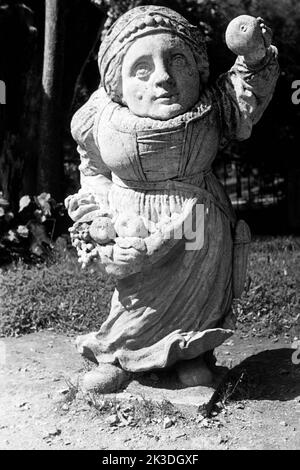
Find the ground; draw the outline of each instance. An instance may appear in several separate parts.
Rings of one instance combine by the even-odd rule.
[[[210,417],[202,413],[183,415],[166,403],[156,409],[148,402],[133,408],[127,403],[106,402],[100,397],[82,397],[75,380],[87,369],[87,365],[74,348],[74,336],[47,331],[43,331],[16,338],[1,338],[0,343],[0,391],[1,395],[0,414],[0,449],[7,449],[157,449],[300,449],[300,364],[295,364],[292,359],[292,339],[288,334],[275,339],[248,338],[241,331],[216,350],[218,364],[229,366],[233,370],[222,386]]]

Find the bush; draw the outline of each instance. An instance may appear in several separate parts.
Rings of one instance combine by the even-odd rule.
[[[53,247],[53,241],[60,235],[67,230],[67,227],[71,222],[67,215],[66,210],[62,202],[59,203],[54,200],[49,193],[41,193],[40,195],[31,197],[27,195],[23,196],[19,202],[19,210],[14,212],[12,210],[9,203],[0,192],[0,267],[16,261],[22,260],[28,263],[32,263],[44,260],[49,254]]]

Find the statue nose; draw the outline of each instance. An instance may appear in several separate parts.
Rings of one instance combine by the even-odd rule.
[[[156,71],[154,81],[156,86],[161,86],[165,84],[172,84],[174,80],[173,79],[168,70],[165,66],[160,66]]]

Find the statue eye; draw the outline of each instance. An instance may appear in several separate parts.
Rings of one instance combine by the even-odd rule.
[[[144,62],[136,65],[135,68],[134,73],[136,77],[141,78],[147,77],[150,73],[151,72],[151,68],[149,64]]]
[[[181,54],[175,54],[172,58],[172,65],[174,65],[178,67],[182,67],[186,66],[186,61],[185,57]]]

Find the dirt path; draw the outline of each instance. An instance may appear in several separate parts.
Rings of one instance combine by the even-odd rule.
[[[116,426],[106,421],[112,417],[112,412],[100,412],[83,400],[75,399],[70,404],[54,401],[56,390],[66,388],[66,378],[72,380],[86,369],[86,364],[77,353],[72,343],[74,338],[48,331],[17,338],[0,339],[0,449],[177,449],[181,450],[200,449],[300,449],[300,366],[292,363],[291,339],[284,338],[276,342],[264,339],[250,339],[237,335],[217,350],[218,363],[234,368],[230,382],[233,386],[242,378],[225,407],[219,406],[209,419],[205,419],[200,415],[188,418],[180,417],[174,410],[170,427],[164,428],[164,416],[120,423]],[[230,394],[230,384],[223,387],[223,396]]]

